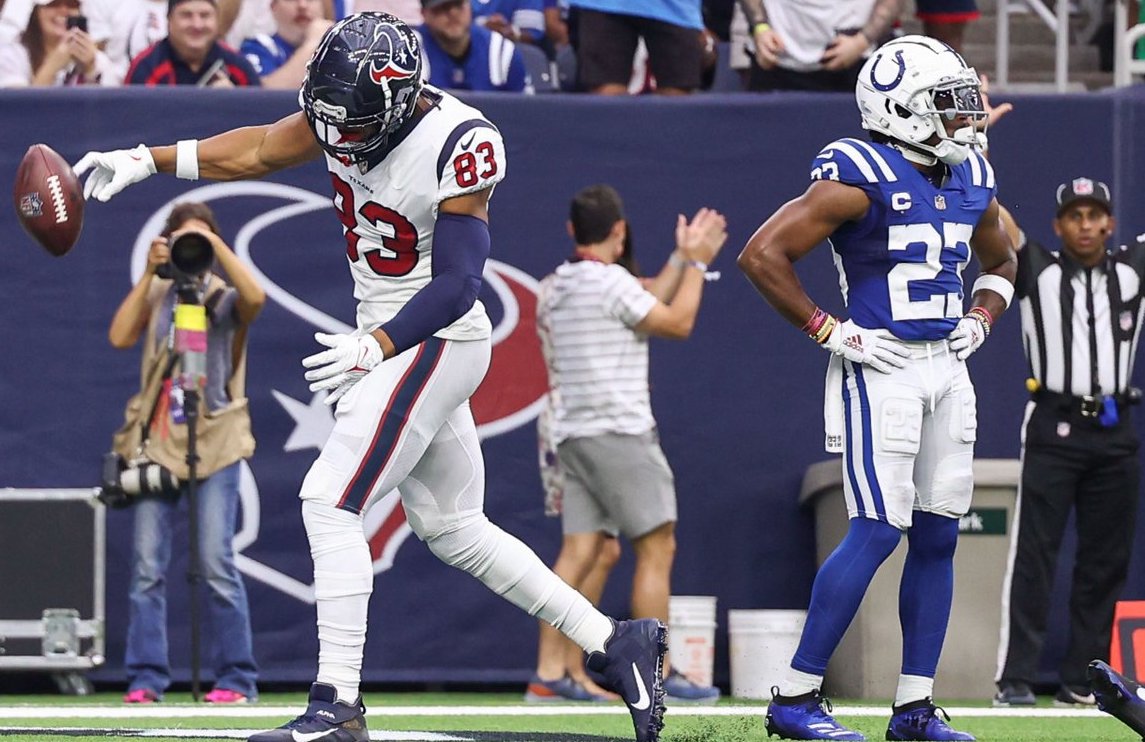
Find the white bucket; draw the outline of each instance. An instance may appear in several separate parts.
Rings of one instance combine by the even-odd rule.
[[[698,685],[707,687],[712,685],[716,621],[716,596],[669,596],[669,648],[671,666]]]
[[[728,617],[731,688],[733,697],[752,699],[771,699],[771,686],[778,685],[785,675],[798,645],[806,618],[806,610],[728,610]]]

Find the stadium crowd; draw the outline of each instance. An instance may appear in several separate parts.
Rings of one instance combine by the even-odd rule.
[[[635,7],[615,0],[178,0],[3,0],[0,4],[0,87],[69,85],[176,84],[297,89],[307,60],[328,25],[357,11],[389,12],[415,27],[423,40],[427,79],[441,88],[524,92],[587,91],[602,94],[642,93],[687,94],[702,90],[844,89],[853,84],[853,77],[874,46],[895,35],[904,0],[860,0],[811,4],[777,0],[658,0]],[[925,27],[958,48],[965,24],[979,16],[973,0],[919,0],[915,11]]]

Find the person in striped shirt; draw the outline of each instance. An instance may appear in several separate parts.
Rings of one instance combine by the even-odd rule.
[[[685,339],[691,334],[699,308],[708,264],[717,256],[727,237],[725,217],[713,209],[701,208],[689,223],[682,214],[677,217],[675,250],[659,274],[644,285],[622,263],[630,238],[621,198],[610,185],[594,185],[579,192],[572,201],[568,228],[575,244],[572,256],[541,282],[536,321],[550,378],[551,436],[563,478],[561,502],[563,541],[554,571],[573,587],[583,589],[603,551],[616,547],[613,538],[619,532],[631,542],[636,561],[630,613],[639,618],[655,617],[667,623],[677,512],[673,474],[660,447],[648,394],[648,336]],[[560,635],[542,624],[537,671],[525,696],[533,701],[600,698],[567,677],[567,662]],[[667,700],[716,701],[719,689],[698,686],[668,668],[664,684]]]

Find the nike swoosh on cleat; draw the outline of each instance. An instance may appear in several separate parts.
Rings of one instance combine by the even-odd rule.
[[[650,698],[646,686],[634,661],[631,666],[637,684],[638,692],[638,697],[636,702],[628,704],[634,709],[641,711],[648,709],[650,705]]]
[[[336,729],[329,729],[324,731],[309,733],[302,733],[298,731],[292,731],[292,734],[294,742],[313,742],[336,732]]]
[[[1145,701],[1145,687],[1136,689],[1136,695],[1140,700]]]

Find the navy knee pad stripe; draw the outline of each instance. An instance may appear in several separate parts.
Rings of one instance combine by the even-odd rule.
[[[844,363],[843,388],[845,417],[847,429],[847,439],[845,455],[847,472],[855,497],[858,514],[864,517],[875,517],[883,521],[888,520],[882,492],[878,480],[873,460],[873,438],[870,403],[863,374],[860,365]],[[855,469],[852,451],[855,445],[862,445],[862,475],[870,490],[875,512],[870,513],[865,509],[859,483],[859,473]],[[848,364],[853,368],[856,390],[860,404],[861,441],[855,441],[851,404],[852,399],[848,381]]]
[[[357,514],[364,508],[372,490],[394,454],[398,441],[408,422],[411,410],[422,394],[443,353],[444,341],[435,337],[430,337],[419,346],[414,360],[396,386],[386,407],[383,411],[371,442],[357,470],[344,491],[337,507]]]
[[[921,511],[915,511],[912,517],[912,526],[908,531],[909,547],[918,554],[946,558],[952,557],[956,549],[959,532],[959,518]]]

